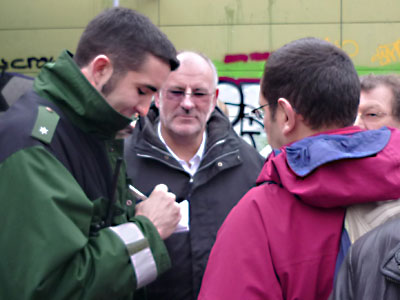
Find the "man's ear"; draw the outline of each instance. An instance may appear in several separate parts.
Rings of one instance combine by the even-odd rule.
[[[215,97],[217,100],[219,93],[219,89],[217,88],[215,92]]]
[[[213,104],[214,108],[216,106],[218,101],[219,89],[216,89],[215,93],[214,94]]]
[[[91,84],[100,92],[102,88],[107,82],[111,77],[113,73],[113,66],[110,59],[105,55],[98,55],[85,67],[81,70]]]
[[[288,100],[284,98],[279,98],[278,101],[278,109],[280,110],[281,114],[281,119],[282,133],[286,136],[292,132],[295,128],[296,124],[296,116],[297,114],[292,106]]]

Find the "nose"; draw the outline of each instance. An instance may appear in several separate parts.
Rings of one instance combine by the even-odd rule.
[[[194,103],[192,99],[192,95],[190,94],[185,94],[184,97],[181,102],[180,105],[187,110],[189,110],[194,107]]]
[[[136,110],[140,116],[146,116],[149,110],[151,102],[152,102],[153,97],[147,97],[149,98],[144,101],[140,102],[138,106],[137,105]]]
[[[148,112],[150,107],[149,105],[146,106],[142,105],[144,106],[139,106],[137,110],[140,116],[146,116]]]

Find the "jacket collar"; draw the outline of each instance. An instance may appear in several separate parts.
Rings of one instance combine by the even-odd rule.
[[[268,158],[257,180],[257,184],[270,181],[277,183],[290,193],[306,204],[319,207],[341,207],[359,203],[396,199],[400,197],[400,185],[398,181],[399,171],[397,162],[400,158],[397,149],[400,142],[400,133],[393,129],[384,128],[373,131],[362,131],[357,127],[351,127],[344,130],[325,132],[282,148],[279,154],[272,153]],[[376,145],[365,145],[368,143]]]
[[[381,151],[387,144],[392,133],[385,127],[378,130],[374,130],[355,132],[350,135],[346,134],[321,134],[316,136],[305,138],[286,147],[287,161],[293,172],[300,176],[306,176],[320,166],[330,162],[346,159],[367,157],[375,154]]]
[[[126,127],[132,121],[116,111],[109,105],[103,97],[91,84],[82,73],[72,58],[72,54],[66,50],[61,53],[56,62],[46,64],[42,69],[34,83],[34,88],[37,93],[43,97],[55,103],[73,123],[85,132],[93,134],[103,139],[113,138],[118,131]]]

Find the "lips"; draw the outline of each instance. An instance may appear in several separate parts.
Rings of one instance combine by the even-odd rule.
[[[183,110],[178,110],[174,112],[175,117],[176,116],[183,117],[187,116],[188,117],[194,117],[195,113],[195,111],[193,110],[187,110],[181,109]]]

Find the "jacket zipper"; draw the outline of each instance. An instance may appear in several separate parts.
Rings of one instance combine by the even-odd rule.
[[[180,168],[165,161],[151,155],[138,153],[137,156],[145,158],[149,158],[162,162],[167,165],[173,168],[184,171],[184,170],[181,166]],[[216,161],[222,158],[223,157],[230,155],[238,151],[236,150],[229,152],[219,156],[214,159],[206,165],[203,166],[198,169],[197,172],[211,165]],[[226,139],[222,139],[214,143],[207,151],[204,155],[202,160],[205,158],[212,149],[221,144],[225,143]],[[164,155],[168,155],[171,159],[172,158],[174,157],[168,152],[164,151],[161,149],[152,145],[150,145],[152,149],[157,151]]]
[[[145,154],[137,153],[138,156],[144,158],[148,158],[153,159],[157,161],[161,162],[171,167],[172,168],[183,171],[185,170],[179,165],[179,167],[173,164],[171,164],[164,160],[158,158],[151,155]],[[161,149],[152,145],[150,145],[153,150],[155,150],[163,155],[167,155],[168,157],[173,158],[173,156],[168,152],[164,151]]]

